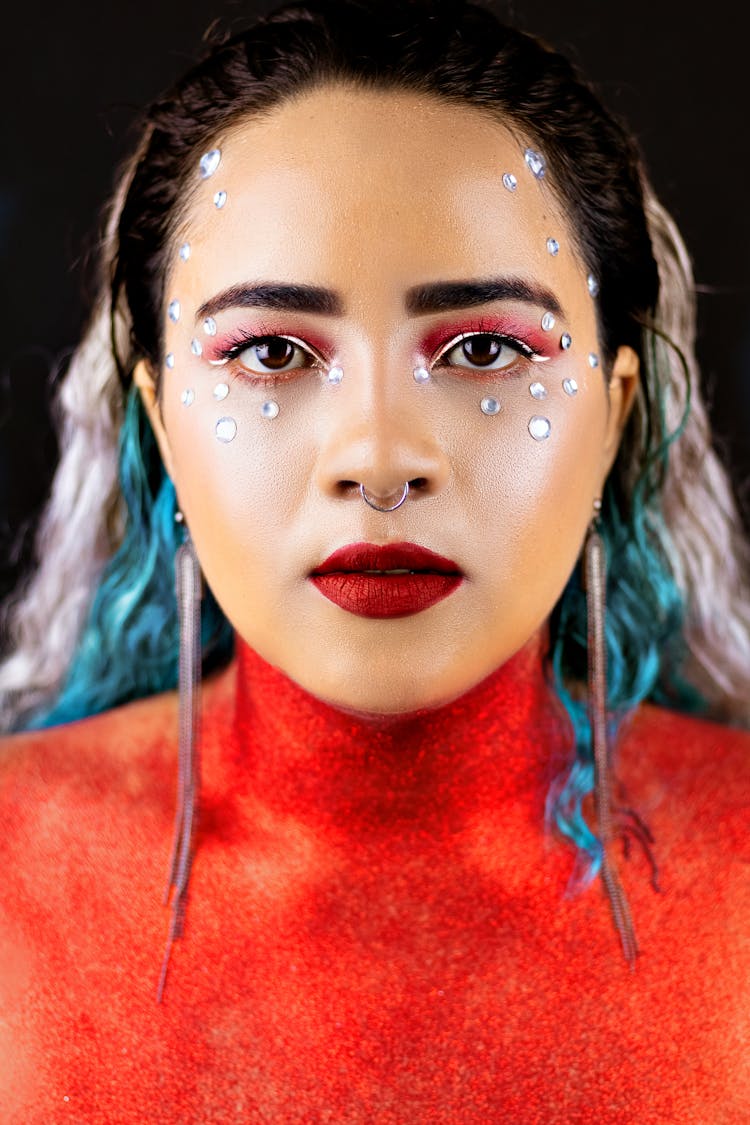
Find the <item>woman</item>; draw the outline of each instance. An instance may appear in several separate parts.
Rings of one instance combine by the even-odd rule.
[[[750,639],[745,547],[724,473],[711,449],[695,378],[689,262],[676,230],[650,190],[632,140],[559,56],[470,3],[317,2],[287,7],[215,49],[150,111],[117,195],[103,251],[102,298],[62,388],[64,453],[40,539],[40,569],[12,612],[17,648],[2,670],[7,738],[3,748],[3,1094],[7,1120],[106,1122],[745,1122],[749,1108],[747,802]],[[171,922],[160,976],[164,918],[154,897],[172,837]],[[179,758],[178,817],[172,833],[172,779]]]

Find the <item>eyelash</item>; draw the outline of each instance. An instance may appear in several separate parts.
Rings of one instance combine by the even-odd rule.
[[[456,335],[446,344],[441,346],[431,362],[431,366],[435,366],[443,358],[461,344],[478,336],[486,337],[512,349],[521,357],[527,360],[533,361],[542,357],[540,352],[518,338],[502,332],[494,331],[488,327],[468,329]],[[448,364],[444,366],[460,366],[465,370],[482,374],[503,371],[512,364],[499,368],[477,366],[472,368],[467,362],[466,366],[458,364]]]
[[[231,363],[237,360],[240,354],[247,349],[260,344],[280,339],[287,341],[297,349],[316,360],[316,363],[305,364],[277,373],[270,371],[261,375],[252,372],[242,364],[242,376],[255,383],[275,385],[292,377],[300,370],[318,366],[324,370],[326,366],[325,360],[299,339],[278,333],[264,333],[242,335],[231,338],[217,353],[216,363]]]
[[[278,333],[238,335],[232,338],[218,351],[215,363],[222,364],[235,362],[243,351],[257,345],[279,339],[287,341],[314,361],[277,373],[271,371],[262,375],[254,374],[242,364],[242,375],[253,382],[273,385],[287,380],[300,370],[314,368],[325,369],[327,365],[323,357],[297,338]],[[531,361],[543,357],[538,350],[514,336],[494,330],[491,323],[479,321],[441,345],[430,362],[430,366],[434,366],[453,349],[476,336],[486,336],[516,351],[520,357]],[[503,371],[507,368],[471,367],[467,365],[462,369],[482,375],[486,373]],[[463,365],[443,364],[447,367]]]

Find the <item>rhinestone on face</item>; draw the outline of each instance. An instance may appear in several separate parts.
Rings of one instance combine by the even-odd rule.
[[[181,403],[185,406],[190,406],[194,401],[195,396],[193,390],[189,388],[182,391],[181,398]]]
[[[165,366],[169,369],[173,369],[175,364],[175,358],[173,353],[168,353],[165,357]]]
[[[203,179],[206,179],[213,175],[217,169],[221,160],[221,151],[218,149],[213,149],[202,155],[199,164],[200,174]]]
[[[551,424],[548,418],[540,416],[535,416],[530,419],[528,427],[529,432],[535,440],[540,441],[547,439],[550,435],[551,431]]]
[[[203,331],[209,336],[215,336],[217,331],[216,321],[211,317],[207,317],[203,323]]]
[[[168,306],[168,314],[169,318],[173,323],[177,323],[179,320],[181,312],[181,307],[179,299],[173,299]]]
[[[213,390],[213,398],[217,401],[222,401],[229,395],[229,385],[221,381],[220,383],[216,384]]]
[[[179,256],[182,261],[188,261],[190,257],[191,252],[191,248],[190,243],[186,242],[181,245],[179,252]]]
[[[544,385],[539,382],[534,382],[530,385],[529,389],[531,396],[536,399],[543,399],[547,397],[547,391]]]
[[[535,178],[540,179],[544,177],[546,168],[546,161],[542,155],[531,148],[526,148],[524,155],[525,162]]]
[[[555,238],[551,237],[547,239],[546,245],[548,253],[553,256],[557,256],[560,248],[559,243]]]
[[[545,312],[541,320],[541,326],[544,331],[549,331],[555,326],[555,316],[550,312]]]
[[[512,192],[516,190],[517,186],[517,179],[513,173],[507,172],[502,175],[502,183],[507,190]]]
[[[592,352],[588,356],[588,363],[591,368],[597,368],[599,365],[599,356]]]
[[[495,415],[501,411],[501,404],[493,397],[488,396],[481,399],[480,408],[484,414],[492,416]]]
[[[227,198],[227,194],[225,190],[221,190],[216,192],[213,198],[213,201],[216,208],[219,209],[223,208],[226,202]]]
[[[572,345],[572,336],[568,333],[564,333],[561,337],[560,341],[560,345],[563,350],[569,350]]]
[[[593,274],[589,274],[587,278],[587,285],[589,293],[592,297],[596,297],[599,292],[599,285],[598,281]]]
[[[578,390],[578,384],[574,378],[565,378],[562,384],[564,392],[570,396],[576,395]]]
[[[327,380],[330,384],[338,385],[343,380],[343,370],[340,366],[335,366],[328,371]]]
[[[431,379],[429,370],[423,366],[416,366],[413,371],[413,377],[416,383],[425,383]]]
[[[190,345],[190,349],[193,355],[197,356],[201,356],[203,351],[201,342],[196,338],[192,338]]]
[[[235,420],[230,417],[223,417],[217,421],[215,428],[215,434],[217,439],[224,443],[229,443],[235,438],[237,431],[237,425]]]
[[[261,412],[262,416],[269,419],[273,419],[277,417],[279,413],[279,404],[272,400],[270,400],[263,403],[261,407]]]

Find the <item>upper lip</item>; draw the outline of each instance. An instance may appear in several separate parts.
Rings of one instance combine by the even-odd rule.
[[[320,575],[335,572],[357,572],[371,570],[405,569],[450,574],[462,574],[461,570],[455,562],[415,543],[401,542],[379,545],[363,542],[346,545],[335,551],[312,571],[312,575]]]

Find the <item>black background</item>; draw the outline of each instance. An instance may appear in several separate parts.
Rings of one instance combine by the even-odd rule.
[[[28,553],[34,522],[48,489],[56,453],[47,415],[51,373],[76,342],[92,292],[85,262],[95,242],[100,211],[113,185],[115,168],[133,143],[128,129],[138,109],[172,81],[200,52],[202,35],[215,19],[240,25],[248,15],[276,5],[209,0],[131,0],[127,3],[21,4],[17,1],[4,12],[1,36],[3,129],[0,181],[0,247],[2,251],[0,385],[0,597],[11,588]],[[607,5],[588,0],[517,0],[496,5],[498,12],[565,51],[594,80],[605,103],[628,120],[640,142],[656,191],[678,221],[693,256],[699,287],[699,356],[718,442],[731,471],[747,517],[750,504],[750,179],[748,165],[748,8],[725,0],[714,0],[696,20],[678,0],[631,0],[627,4]]]

